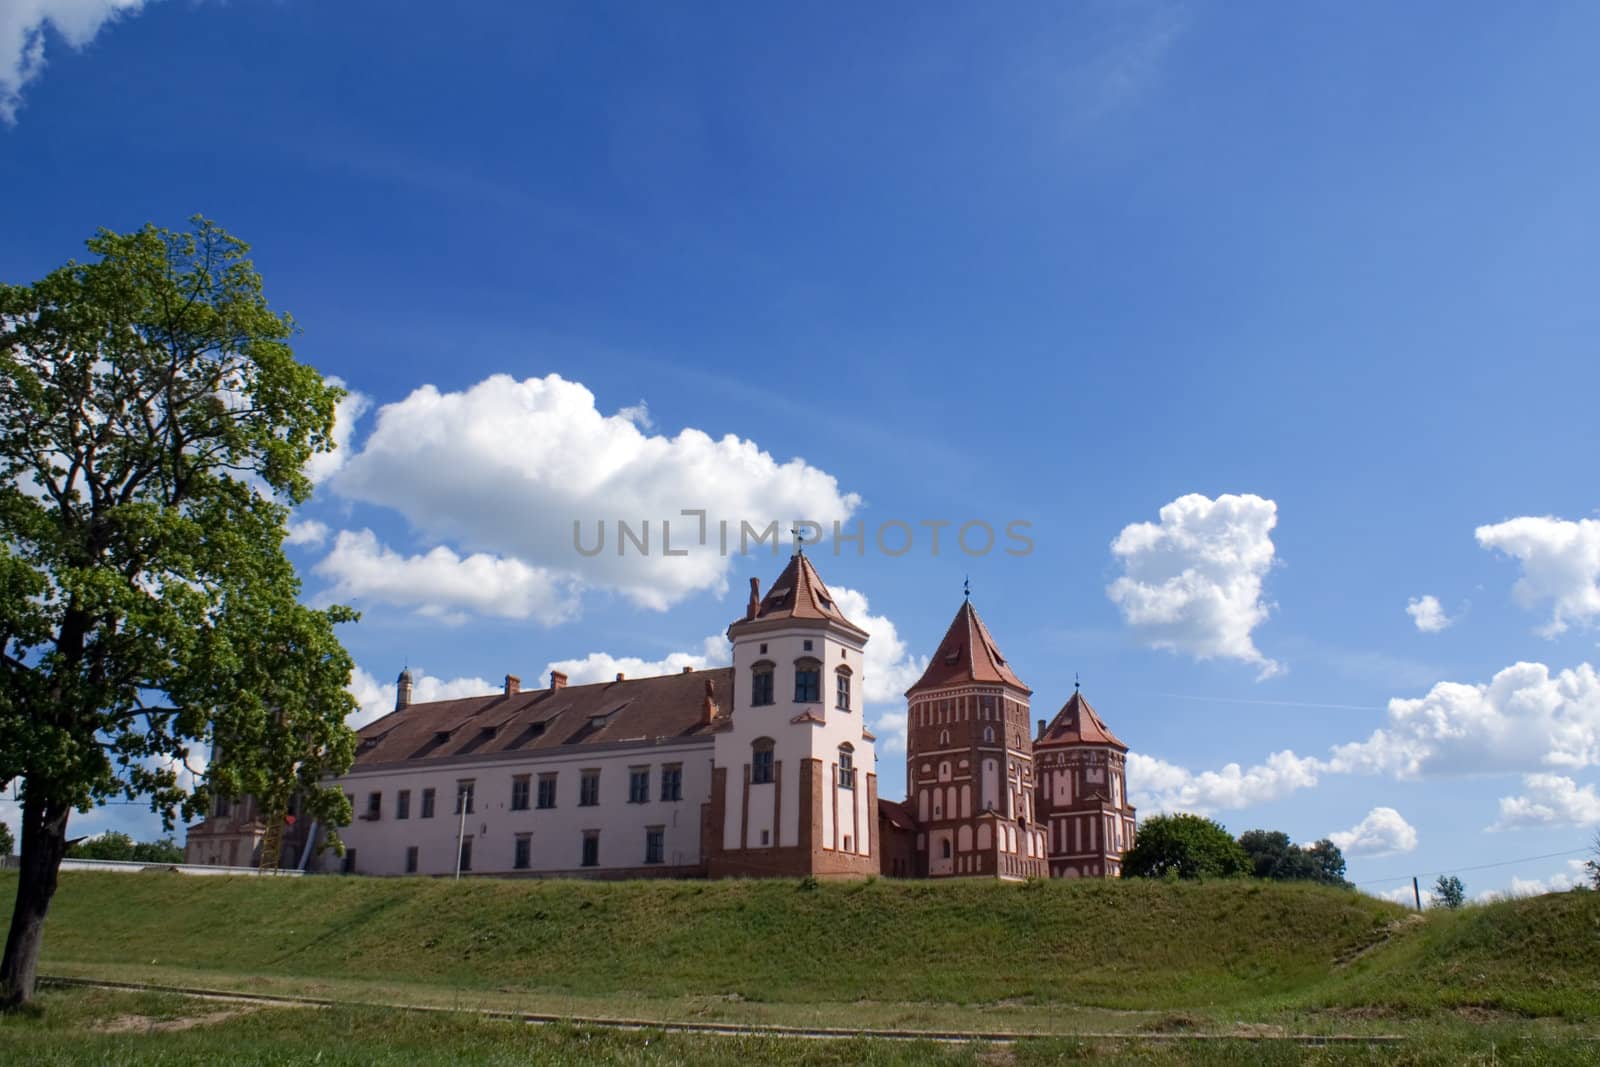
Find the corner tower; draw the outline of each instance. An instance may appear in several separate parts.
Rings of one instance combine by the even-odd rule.
[[[729,713],[715,721],[711,801],[707,807],[704,840],[721,844],[706,851],[709,876],[792,876],[853,877],[879,873],[874,739],[863,721],[864,650],[869,634],[844,616],[802,549],[798,550],[764,596],[753,578],[747,612],[726,631],[732,643],[734,680]]]
[[[907,798],[917,820],[919,865],[929,877],[972,875],[1016,879],[1045,876],[1045,838],[1035,823],[1033,751],[1029,735],[1029,689],[1012,670],[968,598],[962,604],[921,679],[908,691]]]
[[[1075,686],[1074,694],[1047,726],[1042,719],[1035,749],[1038,778],[1037,810],[1048,835],[1050,874],[1055,877],[1119,877],[1122,855],[1132,844],[1136,827],[1135,809],[1127,799],[1125,759],[1129,747],[1112,733]]]

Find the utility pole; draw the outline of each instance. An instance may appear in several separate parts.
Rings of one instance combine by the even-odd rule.
[[[461,875],[462,859],[462,853],[464,845],[464,835],[465,817],[467,813],[467,805],[466,800],[467,792],[465,788],[458,787],[457,803],[459,815],[457,853],[455,867],[455,879],[459,880]]]
[[[1418,879],[1415,875],[1413,881],[1414,896],[1416,907],[1419,912],[1423,911],[1420,896],[1420,891]]]

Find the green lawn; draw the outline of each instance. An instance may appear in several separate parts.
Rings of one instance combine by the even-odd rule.
[[[1173,884],[1142,882],[872,882],[807,886],[792,881],[591,883],[496,880],[238,879],[72,872],[65,876],[46,933],[44,973],[321,997],[365,1004],[420,1004],[605,1018],[1074,1035],[1097,1033],[1398,1033],[1412,1038],[1406,1049],[1328,1052],[1340,1062],[1448,1062],[1403,1058],[1426,1047],[1454,1050],[1454,1063],[1492,1045],[1501,1063],[1517,1047],[1538,1063],[1600,1050],[1584,1042],[1600,1030],[1600,893],[1569,893],[1420,916],[1353,892],[1256,882]],[[342,1009],[314,1014],[425,1037],[439,1027],[484,1063],[532,1040],[537,1055],[558,1063],[580,1039],[604,1062],[644,1062],[672,1047],[696,1062],[729,1054],[726,1039],[665,1036],[647,1053],[629,1037],[551,1031],[530,1036],[525,1027]],[[252,1033],[286,1014],[270,1009],[159,1039],[203,1044],[237,1028]],[[1117,1053],[1144,1063],[1222,1056],[1210,1044],[1179,1052],[1132,1045]],[[847,1057],[896,1062],[907,1046],[852,1045]],[[52,1014],[8,1035],[51,1048]],[[1007,1048],[1006,1056],[1070,1054],[1070,1044]],[[811,1050],[772,1052],[777,1059],[826,1054],[814,1041]],[[959,1059],[974,1052],[940,1045],[937,1055]]]

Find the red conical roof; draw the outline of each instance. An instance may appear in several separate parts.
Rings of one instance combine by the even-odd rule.
[[[796,553],[762,598],[754,616],[736,620],[730,629],[748,622],[764,622],[789,619],[824,620],[840,623],[865,635],[865,631],[845,617],[808,558],[802,553]]]
[[[1032,692],[1013,672],[969,600],[962,605],[921,678],[907,693],[973,682],[1007,684],[1028,693]]]
[[[1109,730],[1093,708],[1081,695],[1081,691],[1075,690],[1072,696],[1045,729],[1042,735],[1034,741],[1035,748],[1044,745],[1095,744],[1112,746],[1126,752],[1128,747]]]

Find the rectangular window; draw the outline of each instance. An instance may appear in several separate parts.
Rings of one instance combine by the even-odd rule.
[[[352,874],[356,872],[357,856],[357,850],[353,848],[347,848],[343,860],[343,874]]]
[[[752,706],[758,706],[772,705],[775,701],[773,675],[770,670],[757,672],[752,675]]]
[[[427,788],[422,791],[420,817],[424,819],[434,818],[435,804],[436,791],[432,788]]]
[[[409,819],[410,811],[410,801],[411,795],[410,790],[401,790],[397,793],[396,808],[396,819],[402,820]]]
[[[849,711],[851,706],[850,701],[850,675],[841,672],[836,675],[836,707],[842,710]]]
[[[518,775],[513,778],[511,800],[511,810],[528,810],[530,803],[530,792],[531,780],[529,775]]]
[[[472,871],[472,861],[473,839],[471,836],[467,836],[462,839],[460,857],[460,870],[464,872]]]
[[[764,828],[761,832],[761,845],[765,847],[770,845],[770,830]]]
[[[639,804],[648,802],[649,796],[649,767],[634,767],[629,770],[629,803]]]
[[[754,750],[752,754],[751,777],[751,784],[767,784],[772,782],[774,778],[774,751],[771,747]]]
[[[382,792],[369,792],[367,803],[366,819],[370,820],[378,820],[381,815],[381,806]]]
[[[229,797],[219,795],[214,798],[214,806],[213,815],[217,818],[225,818],[229,816],[231,809],[231,802]]]
[[[820,669],[814,666],[797,667],[795,675],[795,694],[794,699],[796,703],[817,703],[821,702],[820,689]]]
[[[681,794],[682,778],[682,764],[669,764],[662,767],[662,773],[660,797],[661,801],[679,801],[683,798]]]
[[[843,850],[847,852],[853,851],[853,839],[851,835],[844,835],[843,840]]]
[[[456,787],[456,800],[455,813],[460,814],[464,812],[471,815],[474,811],[474,802],[475,780],[458,780]]]
[[[600,770],[585,770],[581,772],[579,806],[598,806],[599,796]]]
[[[661,864],[664,860],[664,827],[649,827],[646,831],[646,843],[645,864]]]
[[[556,795],[557,773],[546,773],[539,776],[538,782],[537,805],[539,809],[551,809],[556,807]]]
[[[419,850],[418,846],[410,846],[406,849],[405,864],[405,873],[410,874],[415,874],[418,870]]]
[[[531,855],[531,835],[526,833],[516,835],[515,842],[513,868],[524,871],[530,867]]]
[[[840,788],[849,789],[855,789],[855,779],[852,753],[841,751],[839,755],[838,774]]]
[[[598,866],[599,830],[594,830],[583,831],[581,865],[585,867]]]

